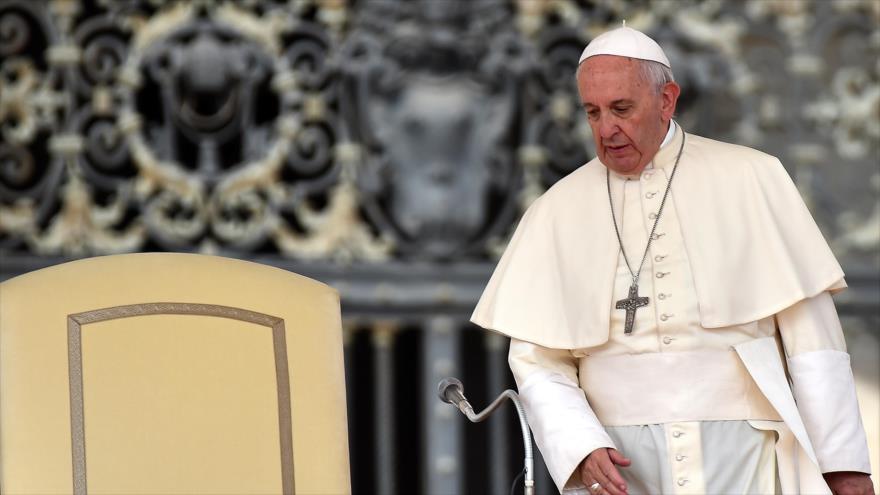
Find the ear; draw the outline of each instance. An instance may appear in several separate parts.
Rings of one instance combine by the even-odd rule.
[[[405,88],[401,72],[395,65],[383,70],[377,66],[371,68],[367,76],[358,80],[356,88],[356,98],[360,103],[361,123],[364,134],[369,135],[384,146],[391,140],[396,129],[391,121],[394,117],[395,110],[399,108],[401,98]]]
[[[386,132],[389,125],[389,121],[390,104],[382,95],[375,95],[366,102],[364,116],[367,127],[370,131],[379,141],[383,141],[388,137]]]
[[[661,114],[664,121],[670,120],[673,116],[675,112],[677,101],[681,92],[680,86],[674,82],[667,82],[661,89]]]
[[[393,118],[392,113],[396,103],[395,97],[377,92],[373,92],[366,100],[363,109],[363,119],[366,126],[364,132],[371,135],[383,146],[387,145],[389,141],[393,138],[394,129],[391,120]]]
[[[504,134],[509,127],[513,111],[513,101],[512,94],[507,92],[489,97],[486,101],[485,114],[484,118],[488,125],[488,135],[491,139],[496,140]]]

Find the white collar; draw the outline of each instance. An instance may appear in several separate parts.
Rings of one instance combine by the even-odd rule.
[[[670,120],[667,132],[658,150],[661,149],[671,142],[676,130],[676,123],[672,120]],[[653,160],[646,165],[644,170],[654,169]]]

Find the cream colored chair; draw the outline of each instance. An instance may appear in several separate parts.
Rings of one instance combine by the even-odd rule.
[[[162,253],[109,256],[76,261],[25,274],[0,284],[0,492],[6,495],[63,493],[92,494],[170,494],[349,493],[350,489],[340,310],[337,292],[327,286],[283,270],[252,263],[210,256]]]

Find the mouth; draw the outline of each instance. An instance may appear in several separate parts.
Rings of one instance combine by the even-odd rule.
[[[619,155],[625,153],[628,149],[630,145],[628,144],[622,144],[620,145],[606,145],[605,150],[613,155]]]

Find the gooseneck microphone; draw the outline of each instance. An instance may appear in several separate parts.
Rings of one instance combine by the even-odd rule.
[[[438,395],[441,400],[458,408],[463,413],[468,416],[468,410],[473,415],[473,409],[470,403],[468,402],[463,393],[463,386],[460,380],[452,377],[442,379],[438,386]]]
[[[473,408],[464,395],[462,382],[454,377],[448,377],[440,381],[438,385],[438,395],[441,400],[456,407],[473,423],[482,422],[506,399],[511,400],[517,411],[524,443],[525,458],[524,463],[524,495],[534,495],[533,453],[531,436],[526,417],[525,411],[520,401],[517,393],[509,389],[504,391],[488,406],[478,414],[474,412]]]

